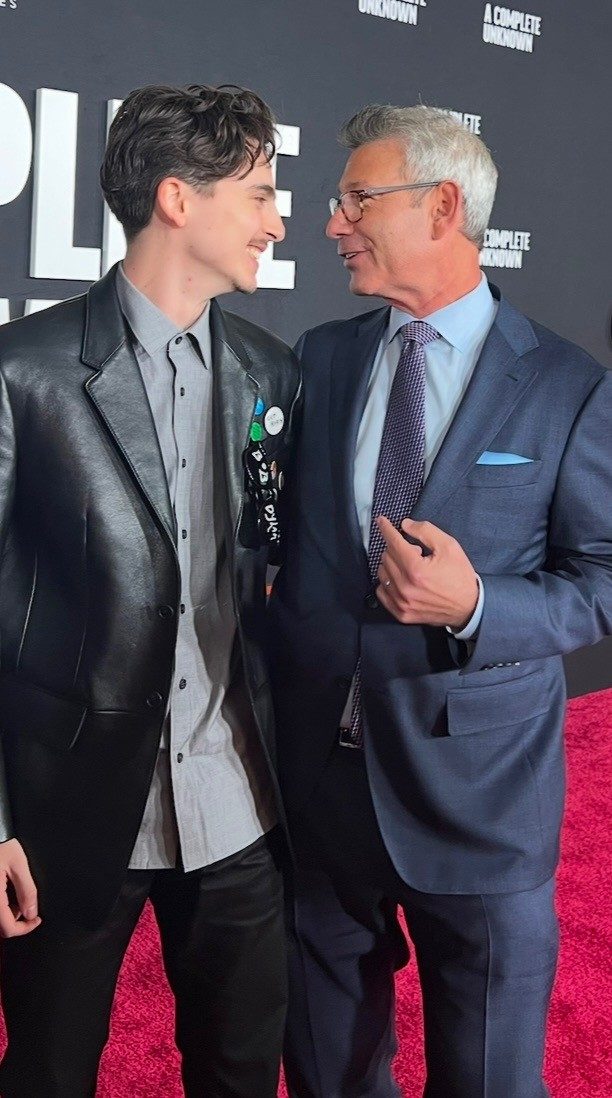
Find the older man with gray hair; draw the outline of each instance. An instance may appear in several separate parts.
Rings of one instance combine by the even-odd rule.
[[[561,654],[610,633],[612,618],[608,433],[611,377],[584,352],[520,314],[481,274],[479,256],[495,193],[497,171],[483,142],[441,110],[376,106],[361,110],[342,131],[350,153],[327,226],[356,294],[382,296],[388,307],[306,332],[297,345],[305,376],[304,424],[289,501],[287,557],[274,586],[269,612],[282,780],[296,848],[295,917],[286,1070],[292,1098],[391,1098],[399,1093],[390,1068],[395,1050],[393,975],[409,957],[397,914],[402,907],[417,959],[424,1004],[427,1098],[540,1098],[547,1093],[542,1077],[545,1022],[557,956],[554,880],[564,783],[562,737],[565,691]]]

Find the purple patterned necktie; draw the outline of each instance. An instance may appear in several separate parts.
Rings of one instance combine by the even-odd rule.
[[[413,321],[400,329],[403,341],[402,349],[392,385],[386,413],[375,479],[368,556],[370,574],[374,585],[378,583],[377,575],[385,544],[375,521],[376,517],[383,515],[398,528],[403,519],[409,516],[422,488],[425,450],[425,345],[439,338],[439,333],[425,321]],[[346,745],[361,749],[363,742],[360,666],[358,662],[355,674],[350,728],[343,741]]]

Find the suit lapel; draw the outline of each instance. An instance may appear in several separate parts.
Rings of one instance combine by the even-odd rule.
[[[367,397],[367,388],[381,336],[388,320],[389,310],[384,308],[370,315],[363,322],[357,323],[352,335],[337,345],[331,362],[330,401],[330,443],[333,489],[336,496],[338,513],[344,517],[349,534],[349,541],[357,563],[368,574],[367,558],[356,511],[354,489],[354,466],[357,437],[360,423]]]
[[[106,276],[92,287],[87,296],[87,311],[82,360],[97,372],[84,384],[88,395],[95,406],[119,453],[164,532],[175,542],[175,524],[160,447],[144,384],[136,358],[130,345],[115,289],[115,267]]]
[[[213,300],[211,306],[211,327],[213,355],[213,428],[215,440],[220,444],[216,452],[220,454],[225,476],[229,546],[233,544],[241,510],[244,491],[244,478],[243,455],[248,444],[250,427],[253,419],[260,384],[253,375],[254,365],[229,318]]]
[[[521,355],[537,346],[537,340],[529,322],[502,299],[496,319],[489,333],[467,389],[433,464],[418,501],[413,509],[412,517],[419,520],[433,520],[453,491],[455,486],[499,432],[504,423],[537,374],[537,367],[521,362]]]

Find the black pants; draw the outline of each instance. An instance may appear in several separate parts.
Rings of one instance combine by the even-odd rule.
[[[408,961],[408,947],[396,913],[401,906],[414,945],[423,999],[427,1074],[425,1098],[544,1098],[548,1093],[542,1079],[545,1023],[556,963],[558,933],[553,901],[555,883],[551,880],[530,891],[496,895],[432,895],[412,890],[398,875],[385,849],[371,802],[363,753],[337,747],[294,835],[298,864],[295,881],[295,934],[290,959],[290,994],[284,1064],[291,1098],[396,1098],[400,1095],[390,1067],[397,1048],[395,1032],[394,973]]]
[[[188,1098],[276,1098],[286,1003],[286,956],[281,872],[277,852],[278,833],[271,833],[241,852],[204,869],[186,873],[180,870],[130,871],[112,912],[101,928],[90,930],[47,922],[27,937],[3,941],[1,959],[2,999],[8,1034],[8,1048],[0,1068],[1,1098],[90,1098],[94,1096],[99,1062],[108,1034],[110,1013],[120,964],[147,897],[151,900],[160,930],[165,970],[176,1001],[176,1042],[181,1054],[184,1090]]]

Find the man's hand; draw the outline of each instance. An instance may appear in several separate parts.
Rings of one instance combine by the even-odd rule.
[[[389,520],[381,516],[376,521],[386,545],[378,572],[380,584],[376,591],[379,602],[402,624],[423,624],[437,626],[449,626],[457,632],[464,628],[474,612],[478,599],[478,583],[475,572],[468,558],[456,540],[429,522],[421,522],[405,519],[401,524],[401,529],[430,549],[430,555],[423,555],[421,548],[408,542]]]
[[[27,858],[21,844],[14,838],[0,843],[0,936],[6,938],[26,935],[39,926],[41,922],[38,912],[37,890],[29,869]],[[9,888],[14,894],[13,900],[9,895]]]

